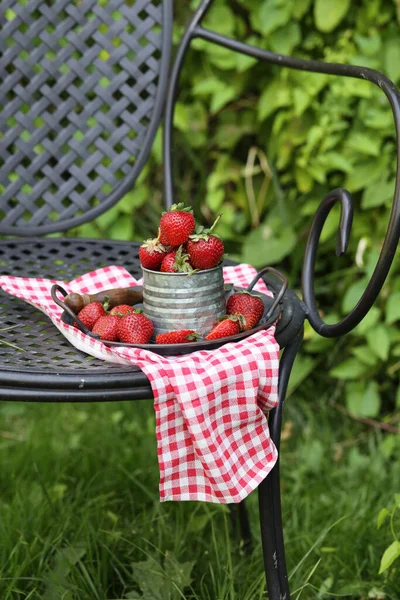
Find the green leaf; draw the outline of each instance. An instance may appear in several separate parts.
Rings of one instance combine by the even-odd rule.
[[[363,336],[377,323],[380,318],[380,310],[376,307],[372,307],[365,317],[360,323],[353,331],[355,334]]]
[[[358,302],[362,294],[365,290],[367,283],[366,277],[356,281],[349,287],[344,295],[342,303],[342,309],[344,313],[348,313],[353,309]]]
[[[177,128],[186,133],[186,138],[191,147],[195,148],[203,146],[206,141],[206,133],[209,116],[209,112],[200,100],[196,100],[193,104],[181,104],[177,115],[177,119],[175,124]],[[211,94],[214,90],[214,86],[211,86]]]
[[[195,95],[210,95],[214,94],[216,90],[221,89],[225,87],[223,82],[215,77],[208,77],[201,80],[194,84],[192,90]]]
[[[392,112],[388,106],[377,105],[368,101],[361,101],[359,107],[359,115],[361,120],[367,127],[378,130],[381,135],[384,130],[392,129],[393,125],[393,116]]]
[[[314,183],[312,177],[303,169],[297,166],[296,165],[295,171],[296,185],[300,192],[306,193],[312,190]]]
[[[368,344],[372,352],[374,352],[381,360],[385,361],[388,359],[390,346],[390,338],[388,330],[384,325],[379,325],[366,333],[367,338]]]
[[[332,236],[337,234],[339,224],[340,220],[340,208],[337,204],[330,212],[325,222],[321,235],[320,239],[322,244],[323,243],[330,239]]]
[[[216,112],[236,96],[238,93],[235,87],[228,85],[221,80],[211,77],[202,80],[196,83],[193,90],[196,95],[212,95],[210,109],[212,113]]]
[[[149,195],[148,188],[143,185],[135,185],[131,191],[129,192],[119,201],[117,205],[121,212],[128,215],[132,215],[134,209],[143,206],[148,200]]]
[[[345,394],[346,406],[350,413],[354,415],[360,415],[360,407],[363,395],[364,395],[365,387],[364,383],[360,382],[349,381],[345,385]]]
[[[194,561],[179,562],[173,554],[167,551],[165,555],[164,567],[165,571],[176,587],[182,592],[189,586],[192,580],[191,577],[191,573],[194,566]],[[181,593],[178,597],[180,598],[184,595]],[[176,596],[176,592],[173,595],[174,598]]]
[[[292,228],[285,226],[273,230],[269,224],[263,224],[250,232],[246,238],[243,248],[243,261],[252,264],[257,268],[278,263],[284,258],[289,255],[296,246],[297,238]]]
[[[182,131],[187,131],[189,128],[189,111],[188,106],[180,102],[176,102],[175,106],[174,115],[174,126],[178,129]]]
[[[364,36],[356,32],[354,38],[363,55],[375,57],[381,49],[381,37],[376,30],[367,33],[370,35]]]
[[[325,451],[322,442],[318,439],[314,439],[309,441],[308,441],[307,445],[303,445],[300,450],[300,454],[299,461],[301,470],[305,472],[316,473],[321,472],[324,463]]]
[[[380,565],[379,574],[383,573],[383,572],[389,568],[396,559],[400,557],[400,542],[396,540],[386,549],[382,557]]]
[[[295,113],[296,116],[301,116],[304,112],[309,106],[312,100],[312,98],[307,90],[299,87],[293,90],[293,97]]]
[[[340,154],[336,152],[330,151],[332,152],[326,152],[322,155],[318,156],[315,164],[322,165],[327,173],[337,170],[340,170],[346,173],[352,171],[352,164],[349,159]]]
[[[397,36],[389,40],[385,43],[384,50],[384,71],[387,76],[395,82],[399,81],[400,75],[400,44]]]
[[[378,363],[378,359],[376,354],[372,353],[368,346],[357,346],[351,350],[352,354],[362,362],[366,365],[374,367]]]
[[[316,96],[317,94],[329,84],[330,80],[328,75],[322,73],[318,73],[299,71],[290,71],[289,76],[290,80],[295,82],[299,86],[303,87],[312,97]]]
[[[381,150],[382,142],[379,136],[373,136],[369,133],[365,133],[358,131],[351,131],[347,139],[347,143],[348,147],[360,153],[372,156],[379,156]]]
[[[154,600],[176,600],[185,596],[183,594],[185,588],[191,584],[191,572],[195,562],[178,562],[172,553],[166,552],[164,563],[162,567],[157,560],[150,557],[145,561],[133,563],[133,578],[140,587],[142,595],[132,592],[126,597],[131,599]]]
[[[317,29],[323,32],[330,32],[338,25],[345,16],[350,6],[350,0],[316,0],[314,7],[314,16]]]
[[[132,220],[131,215],[121,214],[115,222],[111,226],[108,233],[111,239],[118,240],[125,240],[129,241],[132,240]]]
[[[72,546],[57,550],[54,560],[54,565],[52,569],[44,575],[45,588],[42,596],[43,600],[71,600],[75,597],[76,587],[68,578],[77,563],[85,556],[86,552],[84,548]]]
[[[300,384],[303,380],[307,378],[317,365],[317,360],[312,358],[309,356],[297,355],[296,359],[294,363],[289,382],[288,391],[287,396],[289,397]]]
[[[399,320],[400,320],[400,292],[394,292],[389,295],[386,305],[386,323],[391,324]]]
[[[219,188],[215,190],[208,191],[205,198],[207,205],[211,210],[213,212],[217,212],[221,207],[223,203],[225,196],[225,192],[223,188]]]
[[[291,90],[287,83],[282,80],[274,80],[263,92],[258,103],[258,117],[261,122],[270,115],[278,108],[288,106],[292,104]]]
[[[392,200],[394,193],[394,186],[393,182],[377,181],[379,182],[373,183],[366,188],[363,194],[361,205],[362,209],[367,209],[383,205]]]
[[[335,81],[331,85],[331,90],[334,96],[343,99],[350,100],[350,99],[354,100],[355,97],[366,98],[370,99],[373,95],[374,91],[370,83],[365,80],[354,79],[343,77]],[[356,64],[360,63],[357,59]]]
[[[275,52],[282,54],[291,55],[293,50],[301,41],[301,33],[300,26],[295,22],[291,21],[270,34],[270,41],[271,49]]]
[[[259,62],[256,58],[241,53],[236,56],[237,72],[241,73],[246,71],[253,66]],[[248,39],[247,38],[246,43],[251,45],[255,45],[255,42],[252,37]]]
[[[257,16],[255,13],[251,23],[255,29],[265,35],[267,35],[287,23],[290,18],[290,2],[280,2],[280,0],[264,0],[261,5]]]
[[[387,518],[390,514],[389,510],[387,508],[383,508],[379,513],[377,520],[377,528],[379,529],[383,524],[386,520]]]
[[[193,533],[199,533],[203,531],[209,522],[212,517],[212,514],[205,514],[201,515],[191,516],[187,525],[187,531]]]
[[[345,380],[349,380],[356,379],[362,375],[366,372],[366,366],[361,363],[357,360],[353,358],[348,358],[341,363],[335,367],[330,371],[330,375],[335,378]]]
[[[233,36],[235,29],[235,18],[233,10],[227,6],[222,4],[213,6],[211,10],[207,14],[204,20],[203,24],[205,28],[227,36]]]
[[[378,180],[382,180],[387,174],[387,164],[386,157],[382,157],[381,159],[364,161],[354,165],[353,171],[348,175],[345,186],[348,189],[352,192],[357,191],[364,188]]]
[[[223,88],[218,90],[217,92],[213,94],[210,106],[211,113],[215,113],[217,112],[238,95],[234,87],[230,86],[224,86]]]
[[[131,594],[128,598],[142,598],[142,600],[162,600],[167,596],[163,592],[163,587],[166,586],[168,591],[170,586],[166,581],[165,574],[161,566],[156,559],[148,558],[147,561],[136,562],[132,564],[133,571],[132,576],[134,580],[140,587],[142,595],[132,595],[137,592]]]
[[[211,63],[221,69],[225,70],[234,69],[236,66],[236,54],[229,49],[215,44],[211,44],[199,38],[195,38],[192,43],[192,48],[201,52],[204,52],[210,63]]]
[[[399,493],[395,493],[394,495],[396,507],[400,508],[400,495]]]
[[[292,10],[292,14],[295,19],[299,20],[303,19],[301,18],[306,14],[309,9],[311,5],[312,0],[296,0],[293,5]]]
[[[376,382],[370,382],[367,386],[366,390],[361,400],[358,413],[360,416],[373,418],[378,416],[380,409],[381,401]]]

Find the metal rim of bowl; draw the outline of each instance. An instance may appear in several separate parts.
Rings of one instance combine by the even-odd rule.
[[[211,340],[201,340],[194,342],[188,342],[176,344],[156,344],[155,342],[144,344],[132,344],[120,342],[113,342],[100,339],[98,335],[94,334],[84,326],[78,328],[84,333],[110,347],[121,347],[136,348],[151,351],[161,355],[180,355],[202,350],[212,350],[229,343],[234,343],[250,336],[264,329],[268,329],[278,320],[281,310],[281,303],[274,307],[273,314],[266,318],[276,299],[257,291],[257,295],[261,296],[265,307],[263,315],[260,321],[255,327],[250,330],[243,331],[233,336]],[[55,285],[52,288],[52,296],[54,300],[57,300],[57,304],[64,309],[61,319],[65,323],[71,325],[71,321],[75,321],[80,326],[80,321],[72,310],[56,296],[56,291],[61,292],[64,296],[68,294],[61,286]],[[244,291],[247,289],[236,286],[234,286],[225,293],[240,291]]]

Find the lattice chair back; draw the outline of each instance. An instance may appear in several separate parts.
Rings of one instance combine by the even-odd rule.
[[[0,21],[0,233],[8,235],[34,235],[61,231],[93,219],[115,203],[131,188],[147,157],[159,122],[167,83],[171,41],[172,0],[1,0]]]

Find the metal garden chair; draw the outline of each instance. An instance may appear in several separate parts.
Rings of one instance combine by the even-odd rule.
[[[91,221],[116,203],[132,187],[146,160],[160,119],[165,99],[164,146],[165,202],[168,207],[174,200],[171,149],[174,106],[180,73],[189,44],[195,36],[273,64],[296,69],[366,79],[381,87],[392,107],[397,133],[400,121],[400,95],[390,79],[368,68],[295,59],[259,49],[202,28],[201,22],[214,0],[203,0],[186,30],[170,72],[172,0],[83,0],[75,3],[68,0],[2,0],[0,39],[0,235],[0,274],[68,279],[107,264],[122,264],[136,277],[141,277],[137,243],[103,240],[42,237]],[[36,309],[0,291],[0,327],[19,326],[2,332],[2,338],[24,349],[21,353],[0,344],[0,401],[81,402],[152,399],[149,382],[141,370],[95,360],[72,347]],[[350,314],[334,326],[324,323],[317,310],[314,292],[314,268],[319,237],[326,218],[335,203],[341,204],[337,254],[345,253],[351,229],[353,208],[351,195],[344,189],[333,190],[321,202],[311,228],[305,256],[303,274],[303,302],[289,289],[283,299],[282,317],[277,328],[277,340],[284,351],[280,362],[279,405],[269,416],[272,439],[279,448],[283,406],[291,368],[301,341],[305,317],[319,334],[332,338],[349,332],[362,320],[379,294],[390,268],[400,235],[399,177],[397,177],[392,213],[379,261],[363,296]],[[261,530],[269,597],[274,600],[289,600],[281,515],[278,463],[259,487]],[[243,504],[238,506],[243,537],[249,539],[247,515]],[[266,276],[267,284],[277,293],[280,286],[273,277]]]

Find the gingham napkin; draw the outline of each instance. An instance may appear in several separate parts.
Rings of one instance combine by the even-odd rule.
[[[109,347],[61,321],[62,309],[52,301],[50,287],[57,282],[69,292],[90,293],[115,287],[129,287],[140,284],[123,267],[109,266],[86,274],[70,282],[9,276],[0,276],[0,287],[7,292],[24,300],[42,310],[73,345],[84,352],[101,359],[122,364],[135,364],[146,374],[153,389],[160,475],[160,500],[197,500],[220,503],[237,503],[246,497],[267,475],[277,461],[277,451],[269,435],[267,412],[278,403],[277,390],[279,359],[279,348],[274,336],[275,327],[256,333],[240,342],[230,343],[211,351],[200,351],[177,357],[165,357],[142,349],[123,347]],[[246,288],[257,272],[250,265],[242,264],[237,266],[224,268],[224,281]],[[269,294],[264,282],[259,280],[254,289]]]

